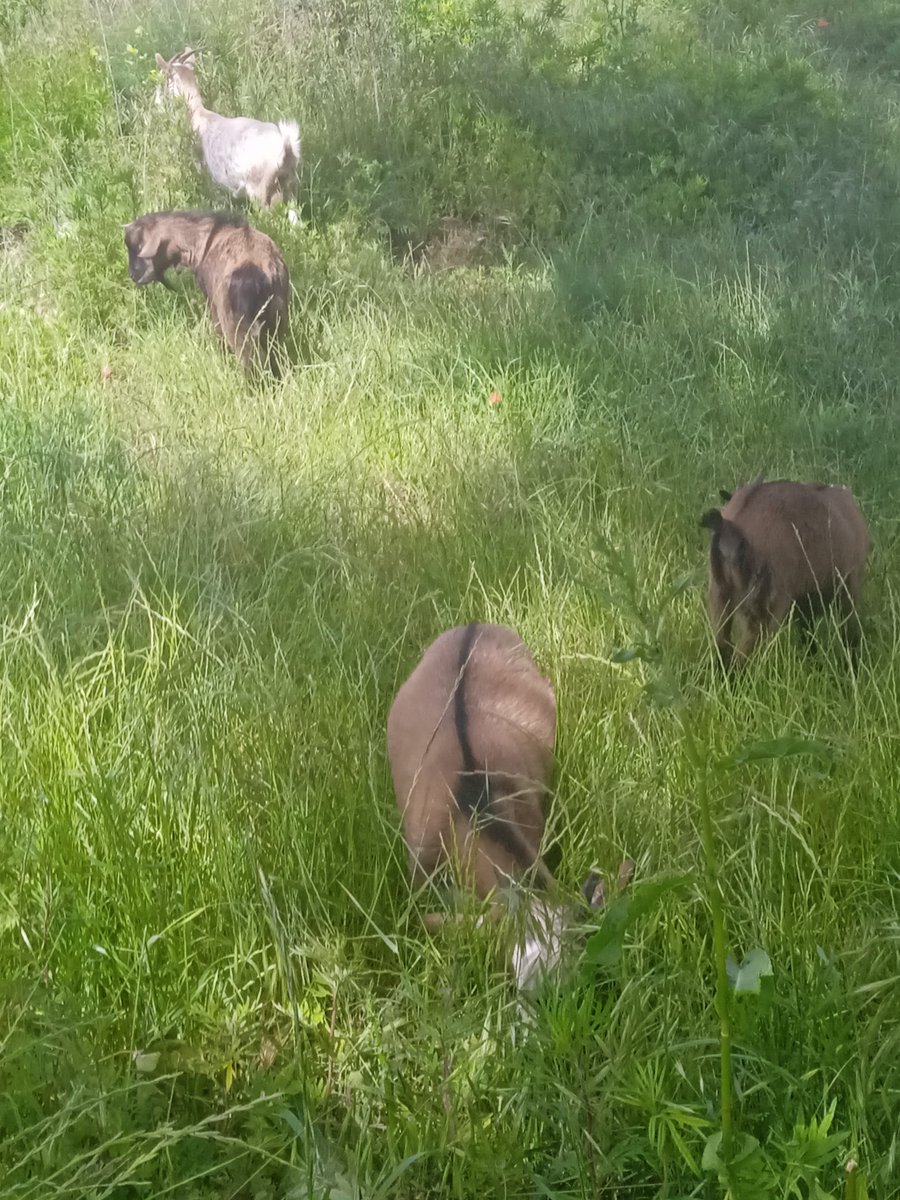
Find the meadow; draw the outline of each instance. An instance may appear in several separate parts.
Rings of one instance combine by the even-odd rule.
[[[900,9],[890,0],[803,7],[772,0],[551,0],[517,7],[500,0],[0,0],[0,1195],[11,1200],[514,1198],[900,1198],[900,476],[896,470],[900,337]],[[563,887],[636,859],[635,901],[605,951],[596,938],[523,1027],[494,933],[467,924],[431,939],[411,895],[383,743],[388,705],[427,641],[470,618],[513,625],[558,689],[559,759],[548,825]],[[139,290],[128,279],[121,225],[152,209],[228,207],[196,168],[185,110],[155,103],[154,57],[197,46],[203,100],[216,111],[298,119],[305,153],[296,225],[280,209],[252,217],[282,248],[292,276],[293,364],[282,381],[251,385],[218,346],[191,281]],[[784,630],[735,682],[716,669],[705,607],[706,536],[697,519],[727,489],[760,473],[851,485],[872,527],[862,660],[854,673],[829,627],[812,653]],[[769,966],[732,994],[735,1161],[725,1172],[714,1146],[722,1124],[714,914],[722,912],[731,957]]]

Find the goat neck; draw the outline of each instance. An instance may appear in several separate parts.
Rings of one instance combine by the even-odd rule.
[[[173,266],[197,272],[206,257],[212,242],[220,226],[215,216],[201,217],[190,214],[193,219],[189,221],[180,220],[178,213],[173,215],[168,227],[168,244]]]
[[[192,127],[197,134],[201,134],[215,114],[204,107],[194,72],[191,68],[183,65],[177,68],[179,89],[188,107]]]

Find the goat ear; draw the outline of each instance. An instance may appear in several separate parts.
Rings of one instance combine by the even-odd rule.
[[[169,65],[168,61],[166,60],[157,52],[155,55],[155,60],[157,67],[160,71],[165,72]]]

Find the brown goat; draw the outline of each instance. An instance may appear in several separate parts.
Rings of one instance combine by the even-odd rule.
[[[849,647],[855,651],[860,635],[858,607],[869,544],[867,526],[851,492],[843,487],[785,481],[757,481],[735,489],[721,510],[710,510],[701,519],[701,524],[712,531],[709,574],[709,611],[722,661],[727,666],[747,659],[757,645],[781,626],[795,608],[808,619],[833,603],[843,618],[843,631]],[[735,622],[741,626],[737,636],[733,636]]]
[[[287,331],[289,291],[288,272],[279,249],[268,236],[250,227],[241,217],[221,213],[161,212],[140,216],[123,229],[129,256],[129,275],[137,285],[164,281],[166,269],[183,267],[192,271],[208,302],[214,328],[236,354],[244,369],[265,365],[277,375],[281,367],[273,351]]]
[[[445,631],[428,648],[396,696],[387,721],[388,752],[398,807],[402,818],[412,880],[417,886],[427,883],[444,867],[457,868],[461,881],[483,899],[499,891],[509,880],[530,876],[549,886],[554,878],[541,857],[547,786],[553,764],[557,708],[552,685],[538,670],[526,645],[512,629],[475,623]],[[543,902],[532,907],[534,931],[514,955],[513,967],[521,986],[530,985],[537,972],[558,962],[561,931],[572,923],[575,913],[565,906]],[[582,891],[591,907],[601,907],[606,897],[602,880],[592,872]],[[619,873],[620,888],[631,879],[633,864],[627,860]],[[426,927],[434,929],[444,922],[440,913],[425,916]]]
[[[555,745],[556,706],[552,686],[539,672],[524,642],[510,629],[473,623],[444,632],[428,648],[394,700],[388,719],[388,754],[408,848],[410,873],[415,883],[424,883],[444,864],[458,859],[464,878],[483,899],[506,880],[534,870],[548,875],[539,855],[545,825],[544,798]]]

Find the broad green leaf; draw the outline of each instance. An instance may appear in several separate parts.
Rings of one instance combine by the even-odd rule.
[[[622,647],[614,650],[610,656],[610,662],[618,664],[624,663],[644,657],[644,653],[641,647]]]
[[[134,1058],[135,1067],[138,1072],[149,1074],[156,1070],[160,1057],[160,1053],[155,1052],[153,1053],[135,1053]]]
[[[656,906],[664,895],[688,884],[693,878],[689,875],[680,875],[651,880],[636,884],[615,898],[605,909],[598,930],[588,938],[583,955],[583,966],[591,968],[613,966],[620,957],[625,933],[629,927]]]
[[[704,1148],[701,1164],[704,1170],[716,1173],[721,1184],[726,1187],[728,1196],[735,1200],[766,1200],[773,1195],[771,1171],[765,1155],[757,1139],[748,1134],[736,1135],[730,1161],[726,1162],[722,1153],[722,1134],[720,1130],[709,1138]]]
[[[706,1171],[718,1171],[724,1168],[724,1163],[720,1155],[720,1150],[722,1139],[722,1132],[716,1132],[709,1137],[704,1147],[701,1162],[702,1168]]]
[[[304,1136],[304,1127],[300,1119],[292,1112],[286,1108],[279,1110],[278,1114],[290,1128],[298,1140]]]
[[[660,708],[674,707],[681,699],[675,688],[660,680],[652,680],[644,685],[643,691],[654,706]]]
[[[749,952],[741,964],[737,965],[734,959],[729,956],[726,965],[730,981],[736,993],[745,993],[760,994],[762,977],[770,977],[774,974],[771,961],[766,951],[760,948],[755,948]]]
[[[762,761],[807,755],[823,760],[827,760],[833,757],[833,748],[826,743],[818,739],[787,735],[780,738],[757,741],[739,748],[720,762],[720,766],[731,767],[742,765],[749,762]]]
[[[710,1136],[705,1145],[701,1162],[703,1169],[708,1170],[724,1170],[726,1166],[725,1161],[722,1156],[722,1132],[718,1131]],[[760,1150],[759,1142],[752,1135],[744,1134],[739,1136],[731,1157],[730,1166],[736,1167],[745,1162]]]
[[[738,1145],[733,1154],[731,1162],[732,1166],[736,1167],[748,1160],[760,1150],[760,1145],[757,1139],[751,1135],[747,1134],[743,1134],[740,1138]]]

